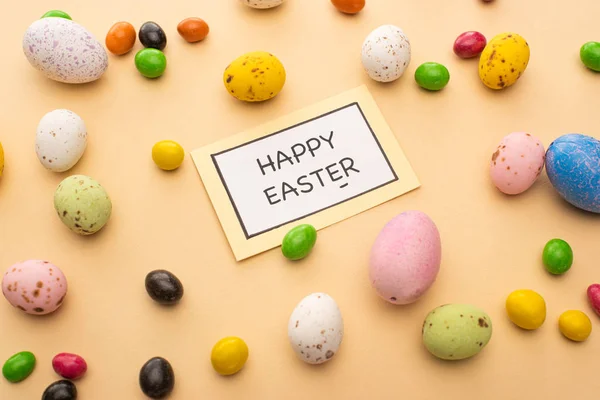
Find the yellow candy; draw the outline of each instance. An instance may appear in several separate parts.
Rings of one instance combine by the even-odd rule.
[[[176,142],[169,140],[165,140],[156,143],[153,147],[152,152],[152,156],[153,160],[158,167],[164,170],[173,170],[178,168],[182,163],[185,157],[184,148]]]
[[[579,342],[584,341],[590,336],[592,329],[592,325],[588,316],[581,311],[575,310],[570,310],[563,313],[559,318],[559,329],[564,336],[571,340]]]
[[[516,290],[509,295],[506,301],[506,310],[511,321],[516,325],[524,329],[531,330],[539,328],[544,322],[546,318],[546,305],[542,296],[535,291],[526,289],[524,290]]]
[[[267,100],[276,96],[282,89],[286,80],[286,72],[281,62],[273,55],[266,52],[258,51],[245,54],[233,61],[225,70],[223,76],[223,80],[226,88],[231,95],[240,100],[250,102],[258,102]]]
[[[232,375],[238,372],[242,369],[248,358],[249,351],[245,342],[241,339],[237,337],[225,337],[216,343],[212,350],[211,357],[211,362],[215,371],[222,375]]]
[[[518,34],[508,32],[493,37],[486,46],[481,54],[479,62],[479,76],[482,82],[488,87],[495,90],[504,89],[516,83],[527,67],[530,56],[530,51],[529,46],[525,39]]]
[[[4,153],[3,148],[1,142],[0,144],[0,177],[1,177],[3,172],[4,166]]]

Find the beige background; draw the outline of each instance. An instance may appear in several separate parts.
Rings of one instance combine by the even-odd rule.
[[[71,0],[10,2],[0,28],[2,42],[0,139],[6,151],[6,170],[0,182],[0,263],[3,269],[20,260],[43,257],[62,267],[71,287],[62,310],[46,318],[30,317],[0,301],[0,359],[22,350],[34,351],[40,361],[32,377],[16,386],[0,381],[0,399],[38,399],[46,386],[56,379],[49,362],[54,354],[65,351],[80,353],[89,362],[89,373],[78,385],[81,400],[143,399],[137,383],[139,369],[148,358],[159,355],[170,359],[178,377],[173,399],[524,399],[595,398],[600,385],[596,364],[600,343],[600,325],[585,301],[586,286],[600,280],[597,263],[599,218],[570,208],[553,192],[544,173],[531,191],[513,199],[501,195],[488,180],[488,159],[501,138],[512,131],[527,130],[548,144],[562,133],[579,132],[599,136],[596,111],[600,77],[584,69],[577,58],[580,45],[597,39],[597,0],[580,0],[576,2],[501,0],[486,6],[475,0],[369,0],[365,11],[355,17],[342,16],[325,0],[290,0],[277,10],[261,12],[245,8],[235,0],[206,1],[109,0],[99,3]],[[189,151],[331,96],[366,82],[423,184],[420,189],[322,231],[313,254],[304,263],[286,263],[277,249],[236,264],[189,155],[182,169],[172,174],[160,172],[152,163],[149,150],[158,139],[176,139]],[[155,20],[168,31],[167,74],[157,82],[143,79],[133,67],[133,54],[115,59],[101,81],[87,86],[68,86],[47,80],[29,66],[21,50],[21,38],[29,24],[50,8],[64,9],[102,41],[111,24],[124,19],[139,27],[145,20]],[[36,159],[34,148],[35,127],[45,112],[64,107],[79,113],[88,125],[90,143],[82,161],[69,173],[85,173],[101,181],[114,201],[114,216],[101,234],[83,239],[71,233],[58,221],[52,206],[53,189],[64,176],[45,171]],[[368,252],[376,234],[389,219],[408,208],[426,211],[438,225],[443,241],[443,264],[436,284],[413,306],[395,307],[378,300],[367,279]],[[428,310],[447,302],[468,302],[486,309],[494,321],[494,338],[480,355],[464,363],[439,362],[420,345],[420,327]],[[339,354],[327,365],[313,368],[296,359],[287,342],[286,321],[299,299],[314,291],[326,291],[338,301],[345,320],[346,334]],[[516,86],[498,94],[483,87],[476,74],[476,61],[461,61],[452,54],[452,42],[460,32],[475,29],[489,37],[511,29],[527,38],[533,55],[528,69]],[[277,55],[288,69],[288,81],[281,95],[268,103],[251,105],[238,102],[225,92],[220,75],[227,64],[241,53],[263,48]],[[372,29],[387,22],[401,26],[411,39],[414,57],[404,78],[386,86],[369,81],[360,64],[361,42]],[[548,321],[538,332],[524,333],[510,324],[502,307],[507,294],[518,287],[541,291],[548,303]],[[247,341],[251,355],[243,372],[228,379],[216,375],[209,364],[210,347],[225,335],[239,335]],[[151,303],[142,285],[147,271],[164,267],[179,275],[187,289],[183,303],[172,310]],[[556,279],[545,273],[539,261],[543,244],[552,237],[563,237],[574,247],[575,263],[568,275]],[[568,343],[557,330],[557,316],[566,309],[582,309],[592,316],[595,331],[585,344]],[[450,68],[452,80],[443,92],[432,94],[419,90],[411,76],[420,63],[434,59]],[[188,45],[176,35],[176,23],[190,15],[207,19],[212,31],[204,44]]]

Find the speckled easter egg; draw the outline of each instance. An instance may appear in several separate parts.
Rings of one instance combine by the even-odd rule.
[[[397,216],[385,225],[374,242],[371,250],[369,268],[369,276],[372,285],[380,297],[393,304],[408,304],[414,302],[427,291],[434,282],[439,271],[441,260],[441,237],[435,224],[425,213],[418,211],[407,211]]]
[[[2,290],[5,297],[13,306],[29,314],[38,315],[43,315],[51,313],[58,309],[62,304],[67,292],[68,287],[66,278],[62,271],[55,265],[46,261],[38,260],[30,260],[15,264],[8,268],[2,280]]]
[[[519,194],[530,188],[539,176],[544,166],[545,158],[545,150],[541,141],[527,132],[514,132],[503,138],[496,150],[492,155],[490,165],[490,172],[491,178],[495,186],[502,192],[506,194],[513,195]]]
[[[83,175],[74,175],[66,178],[59,184],[55,192],[54,199],[54,204],[57,214],[62,222],[73,232],[83,235],[90,235],[95,233],[102,229],[109,220],[112,210],[112,203],[110,198],[105,190],[97,181],[90,177]]]
[[[369,77],[378,82],[391,82],[400,78],[408,66],[411,60],[411,46],[408,38],[402,29],[393,25],[383,25],[372,31],[366,38],[362,46],[361,57],[363,66]]]
[[[55,172],[63,172],[69,170],[80,160],[87,146],[87,130],[84,121],[76,114],[69,110],[63,109],[59,109],[47,113],[40,121],[37,128],[36,141],[35,147],[37,156],[40,162],[45,168]]]
[[[252,8],[259,9],[267,9],[276,7],[280,5],[285,1],[283,0],[240,0],[242,3]]]
[[[65,18],[51,17],[40,19],[31,24],[25,33],[22,44],[24,53],[31,65],[50,79],[64,83],[77,84],[90,82],[99,79],[104,73],[108,66],[108,57],[104,48],[87,29],[77,23]]]
[[[551,143],[546,154],[546,172],[551,183],[560,195],[568,202],[578,208],[595,213],[600,213],[600,141],[592,137],[580,134],[565,134]]]

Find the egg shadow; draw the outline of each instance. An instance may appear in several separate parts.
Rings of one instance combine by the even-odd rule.
[[[567,201],[551,186],[548,187],[553,190],[547,195],[552,199],[553,203],[560,206],[564,210],[565,214],[569,215],[580,218],[593,219],[595,220],[600,219],[600,213],[596,213],[578,208]]]

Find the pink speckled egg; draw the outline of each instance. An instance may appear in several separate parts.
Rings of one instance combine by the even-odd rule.
[[[393,304],[406,304],[413,303],[429,289],[436,279],[441,264],[441,239],[435,223],[425,214],[419,211],[407,211],[395,217],[381,230],[372,247],[370,256],[369,273],[371,284],[381,298]]]
[[[545,160],[545,152],[543,144],[540,140],[528,133],[522,132],[514,132],[503,138],[497,149],[492,155],[490,166],[490,170],[491,178],[495,186],[502,192],[509,195],[514,195],[522,193],[531,187],[543,169]]]
[[[51,313],[58,309],[62,304],[67,292],[67,281],[65,276],[61,270],[56,266],[46,261],[36,260],[28,260],[11,266],[4,275],[2,282],[2,291],[7,300],[15,307],[20,309],[29,314],[38,315],[43,315]]]

